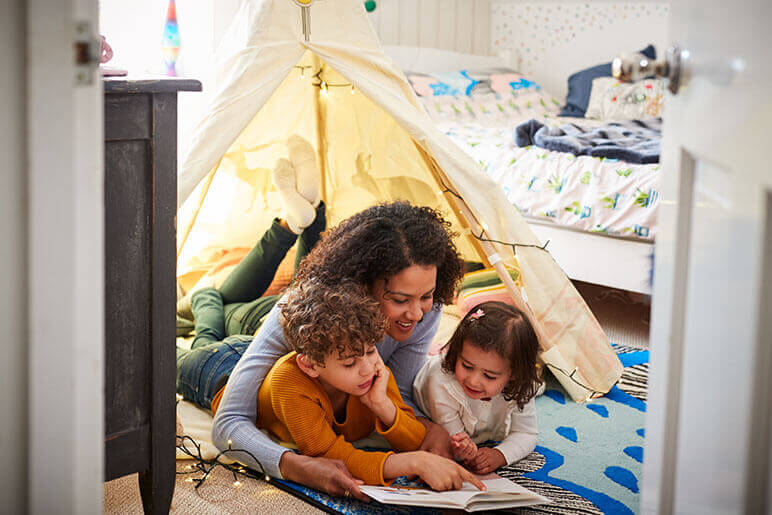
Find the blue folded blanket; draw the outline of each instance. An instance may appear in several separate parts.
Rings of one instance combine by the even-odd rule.
[[[557,127],[551,127],[532,119],[517,126],[514,131],[514,141],[520,147],[534,145],[547,149],[575,154],[618,159],[633,163],[647,164],[659,162],[662,122],[659,118],[645,121],[635,120],[609,123],[601,126],[584,128],[570,122]]]

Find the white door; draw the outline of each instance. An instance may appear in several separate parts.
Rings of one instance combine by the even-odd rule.
[[[29,328],[28,360],[27,487],[27,513],[101,513],[103,492],[103,348],[104,344],[103,157],[103,103],[101,82],[95,69],[80,70],[75,61],[86,57],[87,50],[76,42],[98,34],[97,0],[29,0],[26,4],[25,44],[28,223],[28,308],[26,320]]]
[[[647,421],[641,509],[646,513],[770,513],[772,509],[770,470],[770,406],[772,392],[772,179],[772,3],[765,1],[684,0],[673,3],[669,32],[671,41],[689,51],[684,87],[666,99],[662,165],[663,181],[657,236],[652,307],[650,400]]]

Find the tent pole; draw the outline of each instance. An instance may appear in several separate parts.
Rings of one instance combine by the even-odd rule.
[[[547,350],[554,345],[547,336],[532,309],[526,303],[500,258],[491,263],[491,257],[499,253],[491,242],[475,238],[491,266],[495,269],[510,295],[517,308],[521,310],[530,320],[539,340],[542,350]],[[484,229],[463,198],[448,193],[453,208],[463,216],[473,232],[484,233]],[[427,159],[431,171],[440,184],[452,184],[445,174],[433,160]]]
[[[316,88],[316,94],[315,113],[316,121],[317,151],[319,164],[320,180],[320,199],[326,203],[329,210],[329,205],[327,197],[327,186],[326,182],[327,172],[327,161],[325,148],[326,136],[324,128],[324,119],[326,115],[326,107],[323,101],[321,88]],[[322,66],[321,60],[314,53],[312,63],[319,66],[321,72]]]

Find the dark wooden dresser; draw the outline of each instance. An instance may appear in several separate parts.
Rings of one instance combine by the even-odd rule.
[[[177,160],[177,95],[179,91],[201,91],[200,81],[186,79],[130,80],[122,77],[104,80],[105,156],[105,402],[105,481],[137,472],[144,510],[148,513],[169,513],[175,482],[175,375],[176,237],[175,233]]]

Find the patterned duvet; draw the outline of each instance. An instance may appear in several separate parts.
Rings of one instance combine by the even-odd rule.
[[[474,122],[446,121],[437,122],[440,129],[477,161],[480,165],[503,189],[510,201],[527,217],[550,221],[561,225],[592,232],[650,240],[654,239],[660,170],[659,164],[632,164],[612,159],[597,158],[547,150],[533,146],[520,148],[514,145],[512,130],[519,121],[513,120],[504,126],[485,127]],[[549,117],[543,121],[553,125],[561,121],[555,117]]]
[[[617,160],[575,155],[532,146],[520,148],[514,145],[513,130],[519,124],[533,118],[550,126],[559,126],[568,121],[591,127],[606,123],[598,120],[557,117],[560,103],[531,80],[511,70],[497,69],[434,74],[407,72],[407,76],[427,113],[442,131],[479,163],[482,167],[504,190],[510,201],[526,216],[581,230],[648,240],[654,240],[660,169],[659,164],[633,164]]]

